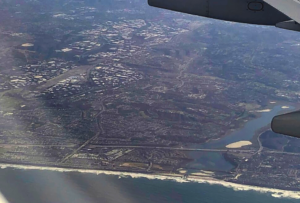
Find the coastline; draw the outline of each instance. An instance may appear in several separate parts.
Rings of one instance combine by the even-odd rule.
[[[266,106],[264,110],[257,110],[249,111],[258,117],[246,121],[241,127],[235,129],[231,129],[227,130],[225,134],[224,133],[221,137],[214,139],[214,138],[206,140],[206,141],[199,145],[206,144],[212,141],[216,141],[222,139],[231,134],[234,132],[239,131],[244,128],[244,125],[248,122],[256,119],[262,117],[263,113],[268,113],[276,106],[281,106],[281,110],[277,113],[280,114],[282,114],[287,113],[294,110],[298,108],[300,108],[300,104],[296,104],[287,102],[273,101],[274,102],[269,102],[269,105]],[[265,130],[270,129],[270,127],[271,123],[261,128],[256,131],[255,132],[252,138],[253,139],[248,140],[252,142],[252,144],[254,143],[253,141],[255,137],[260,136],[262,130],[267,129]],[[226,149],[225,145],[223,148]],[[266,110],[271,110],[269,111],[264,111]]]
[[[175,181],[180,183],[195,182],[204,184],[217,185],[223,186],[228,188],[232,188],[235,191],[254,191],[262,193],[268,193],[277,198],[281,198],[300,199],[300,191],[293,191],[262,187],[246,185],[235,183],[228,182],[210,177],[202,177],[191,175],[184,179],[183,180],[182,175],[176,174],[157,173],[151,174],[147,174],[131,172],[123,172],[104,170],[85,169],[65,168],[56,167],[34,166],[27,165],[9,164],[2,164],[1,162],[0,167],[1,169],[12,168],[22,170],[40,170],[62,172],[72,172],[87,173],[99,175],[99,174],[119,176],[120,177],[142,178],[146,178],[150,180],[166,180]]]

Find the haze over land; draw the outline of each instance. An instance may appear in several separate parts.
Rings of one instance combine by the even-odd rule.
[[[238,130],[243,128],[247,122],[257,119],[263,114],[272,113],[273,109],[279,112],[292,110],[292,106],[297,108],[300,92],[299,42],[300,36],[296,33],[269,27],[246,25],[212,20],[148,7],[145,1],[138,0],[128,1],[113,0],[107,1],[80,1],[54,0],[32,1],[26,0],[22,2],[1,0],[0,5],[0,107],[0,163],[47,167],[72,168],[91,170],[121,171],[151,175],[166,174],[181,178],[193,174],[202,178],[208,176],[201,174],[205,170],[212,171],[211,177],[218,180],[255,186],[291,190],[299,190],[300,141],[260,129],[262,125],[251,138],[245,140],[242,134],[239,139],[217,147],[203,148],[205,144],[213,146],[214,141],[222,141]]]

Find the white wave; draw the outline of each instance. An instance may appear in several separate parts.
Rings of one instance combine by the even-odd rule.
[[[99,175],[99,174],[112,175],[118,176],[121,178],[131,177],[132,178],[146,178],[152,180],[156,179],[159,180],[170,180],[182,183],[191,182],[203,183],[213,185],[220,185],[229,188],[231,188],[236,191],[256,191],[262,193],[270,193],[274,197],[279,198],[283,198],[300,199],[300,191],[292,191],[270,188],[260,187],[240,184],[228,182],[216,179],[209,177],[204,177],[190,176],[184,180],[181,175],[175,174],[147,174],[128,172],[122,172],[103,170],[78,169],[67,168],[49,167],[31,166],[11,164],[0,164],[0,169],[11,168],[27,170],[44,170],[62,172],[75,172],[96,174]]]

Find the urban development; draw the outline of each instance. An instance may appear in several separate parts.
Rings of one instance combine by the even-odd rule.
[[[0,105],[0,163],[15,164],[144,173],[149,174],[167,174],[178,177],[213,178],[234,183],[296,191],[300,189],[300,140],[273,133],[270,129],[270,119],[276,114],[299,108],[300,82],[299,35],[286,31],[274,32],[275,28],[252,26],[211,20],[147,7],[147,3],[139,0],[112,0],[107,2],[95,1],[58,1],[23,1],[19,4],[14,0],[10,1],[0,0]]]

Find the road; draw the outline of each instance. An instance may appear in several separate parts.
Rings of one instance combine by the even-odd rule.
[[[77,146],[74,144],[68,144],[64,145],[64,144],[61,145],[57,144],[53,145],[49,144],[51,145],[43,144],[0,144],[0,147],[3,148],[18,147],[73,147]]]
[[[60,163],[64,163],[65,162],[74,155],[80,150],[84,147],[91,141],[96,137],[94,136],[88,140],[78,148],[75,150],[70,154],[61,160]]]
[[[185,148],[167,147],[150,146],[146,146],[140,145],[141,146],[133,145],[89,145],[89,148],[132,148],[149,149],[160,149],[171,150],[188,151],[196,151],[213,152],[229,152],[227,151],[234,152],[250,152],[254,153],[256,151],[254,150],[233,149],[207,149],[189,148]]]
[[[95,135],[98,136],[102,133],[103,135],[104,131],[103,126],[102,127],[101,119],[98,118],[102,116],[100,115],[106,110],[104,105],[103,102],[110,97],[112,96],[107,96],[103,98],[100,101],[101,110],[100,111],[95,117],[96,117],[96,120],[99,132]]]
[[[181,80],[181,84],[175,86],[175,88],[180,88],[184,86],[185,82],[181,79],[185,70],[188,66],[187,64],[185,67],[186,68],[181,69],[179,76],[176,77],[176,79]]]
[[[147,169],[147,171],[150,171],[153,165],[153,163],[154,162],[150,161],[149,166]]]
[[[300,154],[300,153],[289,152],[277,151],[264,151],[265,153],[278,154],[282,154],[295,155],[299,156]]]
[[[257,139],[260,147],[258,151],[257,152],[259,155],[263,149],[262,142],[261,144],[260,137],[262,133],[259,135],[258,135]]]
[[[176,79],[181,81],[182,82],[178,85],[174,86],[173,90],[174,89],[183,87],[185,83],[181,78],[183,77],[184,73],[184,72],[190,65],[194,60],[194,58],[190,58],[184,65],[180,65],[179,67],[180,71],[179,75],[176,77]]]
[[[75,150],[70,154],[61,160],[60,163],[64,163],[70,158],[83,148],[93,140],[97,138],[100,135],[104,133],[104,131],[103,127],[101,123],[101,119],[99,119],[99,118],[104,111],[105,111],[105,107],[103,103],[103,102],[111,96],[106,96],[101,99],[100,102],[101,109],[97,115],[95,116],[99,132],[91,138],[85,142],[78,148]]]

